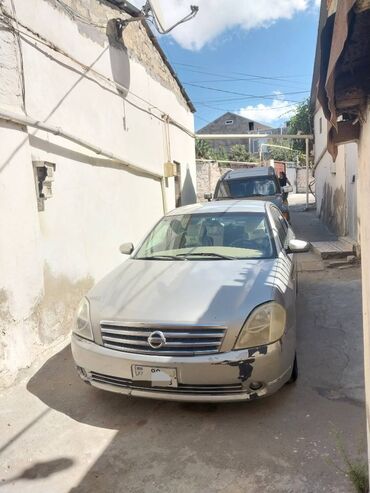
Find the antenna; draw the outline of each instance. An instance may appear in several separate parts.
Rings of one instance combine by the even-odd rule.
[[[161,34],[167,34],[179,25],[190,20],[195,17],[199,10],[199,6],[191,5],[190,8],[190,12],[183,18],[174,24],[167,27],[165,17],[164,17],[160,3],[160,0],[146,0],[146,2],[142,8],[139,15],[135,17],[128,19],[123,20],[119,20],[119,27],[121,30],[128,24],[132,22],[139,21],[150,18],[152,19],[158,32]]]

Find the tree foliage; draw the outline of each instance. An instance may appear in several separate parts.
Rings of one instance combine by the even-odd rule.
[[[287,124],[288,130],[288,134],[296,134],[300,133],[305,134],[312,134],[312,117],[310,109],[309,98],[298,105],[297,109],[294,115],[288,120]],[[292,148],[300,151],[305,152],[305,141],[302,139],[298,139],[293,141]]]
[[[245,145],[239,144],[233,145],[229,151],[224,147],[219,147],[218,149],[214,149],[207,141],[203,140],[197,139],[195,144],[196,148],[196,159],[212,159],[222,161],[241,161],[252,162],[256,161],[256,157],[250,154],[247,149]]]
[[[209,143],[210,142],[208,142],[204,140],[196,139],[195,143],[196,157],[198,159],[212,159],[212,149]]]
[[[250,159],[250,154],[247,149],[245,145],[240,144],[236,144],[231,147],[230,154],[230,158],[235,161],[249,161]]]

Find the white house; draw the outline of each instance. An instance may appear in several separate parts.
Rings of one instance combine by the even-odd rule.
[[[19,369],[29,366],[41,352],[54,347],[68,338],[77,304],[86,291],[100,278],[123,260],[118,248],[125,241],[138,242],[164,211],[196,200],[193,106],[146,23],[132,22],[125,25],[124,20],[137,16],[139,11],[125,2],[102,0],[4,0],[0,5],[0,295],[0,381],[6,385],[12,382]]]
[[[336,173],[343,167],[343,154],[349,153],[350,160],[356,152],[354,147],[348,152],[349,146],[355,146],[358,151],[358,164],[355,182],[358,182],[358,207],[360,221],[356,216],[356,228],[359,221],[359,232],[361,251],[363,322],[364,346],[364,365],[367,423],[368,453],[368,463],[370,467],[370,219],[369,215],[370,205],[370,168],[369,164],[370,146],[370,16],[370,0],[322,0],[321,6],[314,79],[317,83],[315,89],[326,121],[327,129],[325,146],[333,159]],[[341,174],[345,174],[345,170],[341,169]]]
[[[319,34],[317,42],[311,93],[311,109],[314,115],[314,176],[316,181],[315,188],[317,213],[320,217],[329,227],[334,232],[339,236],[347,236],[355,243],[359,243],[359,213],[357,205],[358,159],[357,143],[353,142],[344,142],[339,145],[335,162],[328,148],[328,135],[330,128],[318,97],[321,62],[321,38]],[[328,18],[328,12],[324,1],[320,12],[319,33],[321,33]]]

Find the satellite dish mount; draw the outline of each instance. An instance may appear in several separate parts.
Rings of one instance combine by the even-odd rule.
[[[185,17],[181,19],[173,25],[167,27],[159,2],[159,0],[147,0],[141,10],[139,15],[130,19],[126,19],[123,21],[121,21],[121,28],[122,28],[129,23],[146,19],[152,20],[157,30],[161,34],[166,34],[170,32],[179,25],[188,21],[195,17],[200,7],[193,5],[190,6],[190,11]]]

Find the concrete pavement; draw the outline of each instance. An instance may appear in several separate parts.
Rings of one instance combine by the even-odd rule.
[[[345,270],[315,270],[307,267],[299,273],[298,326],[298,356],[300,376],[296,384],[287,387],[268,399],[238,404],[214,405],[181,404],[128,398],[94,389],[82,383],[74,371],[69,347],[65,348],[34,369],[16,386],[2,393],[0,409],[0,493],[66,493],[113,493],[192,492],[196,493],[319,492],[347,493],[353,491],[349,481],[332,463],[343,466],[336,447],[336,434],[340,435],[350,454],[356,456],[360,446],[364,452],[365,428],[364,398],[363,394],[360,271],[355,267]],[[308,217],[294,212],[293,224],[304,237]],[[314,257],[312,265],[320,260]]]

